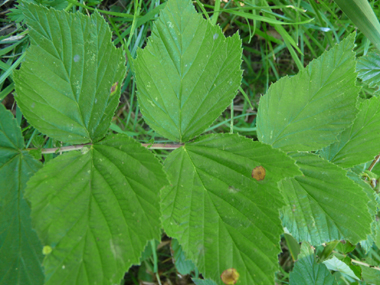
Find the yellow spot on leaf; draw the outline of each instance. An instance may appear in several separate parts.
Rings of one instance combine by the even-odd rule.
[[[231,269],[227,269],[221,274],[221,278],[224,284],[230,285],[235,284],[238,280],[240,275],[239,274],[235,268],[229,268]]]
[[[48,246],[44,246],[42,252],[44,255],[47,255],[51,253],[52,251],[52,247],[47,245]]]
[[[265,178],[266,172],[264,168],[261,166],[257,166],[259,167],[255,167],[252,172],[252,178],[256,179],[258,181],[263,180]]]

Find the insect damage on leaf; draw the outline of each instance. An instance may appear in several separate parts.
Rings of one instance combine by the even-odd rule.
[[[230,269],[226,269],[221,275],[221,278],[224,284],[230,285],[235,284],[238,280],[240,275],[239,274],[235,268],[228,268]]]
[[[252,171],[252,178],[257,179],[255,180],[260,181],[264,179],[266,174],[266,170],[261,166],[259,166],[255,167]]]

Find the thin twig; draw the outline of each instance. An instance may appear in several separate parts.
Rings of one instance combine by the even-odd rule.
[[[351,262],[354,263],[368,267],[373,268],[371,269],[379,270],[380,272],[380,267],[375,267],[363,262],[355,260],[356,259],[351,259]]]
[[[71,146],[67,146],[52,148],[41,149],[41,153],[44,154],[49,154],[59,152],[65,152],[69,151],[80,150],[84,147],[93,145],[90,143],[86,144],[84,144]],[[149,149],[165,149],[167,150],[176,149],[184,145],[182,144],[143,144],[141,145]],[[37,150],[37,148],[28,148],[25,150]]]
[[[378,155],[377,155],[373,161],[368,169],[369,171],[373,171],[372,170],[377,163],[379,162],[380,158],[380,154]]]

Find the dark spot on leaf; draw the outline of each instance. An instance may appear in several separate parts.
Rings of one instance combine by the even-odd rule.
[[[225,285],[226,284],[229,285],[236,284],[236,283],[238,280],[240,275],[239,274],[235,268],[230,268],[223,271],[223,273],[221,275],[221,279]]]
[[[255,180],[260,181],[264,179],[266,174],[266,170],[261,166],[259,166],[255,167],[252,171],[252,178],[257,179]]]

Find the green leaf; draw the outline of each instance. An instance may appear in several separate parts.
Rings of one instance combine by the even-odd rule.
[[[313,154],[301,153],[297,153],[290,156],[295,159],[303,174],[294,178],[282,180],[279,184],[287,206],[283,208],[283,214],[282,219],[284,225],[295,238],[300,241],[307,241],[314,245],[318,245],[329,241],[338,240],[348,240],[354,244],[366,238],[366,235],[370,233],[370,225],[372,220],[367,207],[369,199],[360,186],[357,185],[346,176],[347,172],[335,165]]]
[[[367,0],[334,0],[340,7],[343,11],[350,19],[361,31],[376,47],[380,51],[380,25],[378,20],[371,6]]]
[[[24,12],[30,31],[31,45],[28,50],[25,62],[23,62],[20,70],[15,72],[14,77],[17,95],[16,100],[28,122],[41,132],[57,140],[72,143],[85,143],[91,141],[96,141],[104,137],[119,101],[120,87],[117,95],[111,95],[111,88],[117,81],[120,86],[124,77],[125,71],[123,51],[115,48],[111,41],[111,32],[105,21],[96,11],[90,18],[79,13],[68,13],[63,11],[49,10],[43,7],[32,4],[25,4]]]
[[[335,279],[325,265],[316,263],[316,262],[313,250],[311,249],[311,245],[304,241],[301,246],[301,252],[292,272],[290,274],[290,285],[305,285],[303,284],[312,285],[333,285],[337,284]]]
[[[173,257],[177,271],[181,274],[183,275],[187,275],[196,270],[196,267],[192,261],[186,259],[186,256],[181,246],[178,241],[179,240],[173,239],[172,238],[171,244],[171,248],[173,253]]]
[[[166,138],[176,141],[185,142],[200,134],[209,127],[212,123],[231,102],[235,95],[242,79],[242,72],[240,68],[242,54],[241,41],[237,32],[233,37],[226,38],[219,26],[213,26],[210,22],[203,19],[201,15],[197,14],[190,0],[176,1],[170,0],[154,25],[152,34],[144,50],[138,50],[135,64],[137,83],[139,94],[138,98],[142,113],[146,121],[153,129]]]
[[[197,285],[215,285],[217,284],[213,281],[209,279],[203,279],[193,278],[192,281]]]
[[[130,138],[124,135],[118,135],[93,145],[86,153],[75,151],[59,156],[50,162],[29,181],[25,194],[32,204],[32,220],[44,246],[50,246],[52,251],[44,260],[46,285],[55,284],[85,285],[89,284],[119,284],[123,275],[132,264],[138,264],[140,255],[149,239],[160,239],[160,231],[159,191],[166,182],[166,177],[159,162],[152,153]]]
[[[370,52],[365,56],[363,56],[358,59],[356,69],[358,73],[358,77],[363,81],[367,83],[370,87],[378,87],[380,84],[380,52],[378,51],[373,51],[375,52]]]
[[[348,265],[334,256],[332,258],[323,262],[329,270],[331,270],[343,273],[354,279],[359,280],[359,279]]]
[[[355,54],[353,50],[355,36],[352,34],[329,51],[324,53],[317,59],[311,62],[305,69],[300,71],[296,76],[282,78],[271,86],[266,95],[261,98],[259,106],[257,121],[257,133],[260,141],[271,145],[275,148],[280,148],[285,151],[310,151],[320,149],[336,141],[336,136],[353,123],[357,111],[355,106],[359,89],[355,84],[356,80],[355,65]]]
[[[323,149],[320,153],[321,156],[338,165],[345,168],[349,168],[372,160],[379,154],[380,150],[378,143],[380,139],[380,98],[372,97],[371,99],[363,101],[358,109],[360,109],[354,124],[338,136],[338,141]]]
[[[377,235],[379,232],[379,222],[377,221],[377,217],[378,208],[380,208],[380,197],[369,184],[362,180],[358,175],[351,171],[346,174],[350,179],[359,185],[366,194],[369,200],[368,205],[368,210],[372,218],[371,228],[371,232],[367,236],[365,240],[360,241],[361,248],[367,253],[372,247],[374,242],[377,243]]]
[[[364,281],[368,284],[380,285],[380,270],[376,269],[370,268],[369,267],[360,265],[360,266],[362,270],[362,277]]]
[[[244,284],[273,283],[274,273],[277,269],[277,255],[280,251],[279,237],[282,232],[278,209],[284,205],[276,183],[283,178],[300,174],[293,161],[283,153],[268,146],[237,135],[219,135],[206,135],[172,152],[165,161],[164,166],[172,185],[163,188],[161,196],[162,221],[167,234],[178,239],[188,258],[194,262],[204,277],[212,279],[218,284],[222,284],[220,276],[224,270],[234,268],[240,274],[239,283]],[[251,177],[252,171],[259,166],[266,170],[265,179],[258,181]]]
[[[24,148],[24,143],[20,128],[11,113],[5,109],[4,105],[0,104],[0,215],[0,254],[1,258],[0,267],[0,285],[20,284],[25,285],[39,285],[43,284],[42,257],[42,247],[36,233],[32,229],[29,206],[23,198],[23,192],[27,182],[31,176],[41,168],[41,164],[22,149]]]

